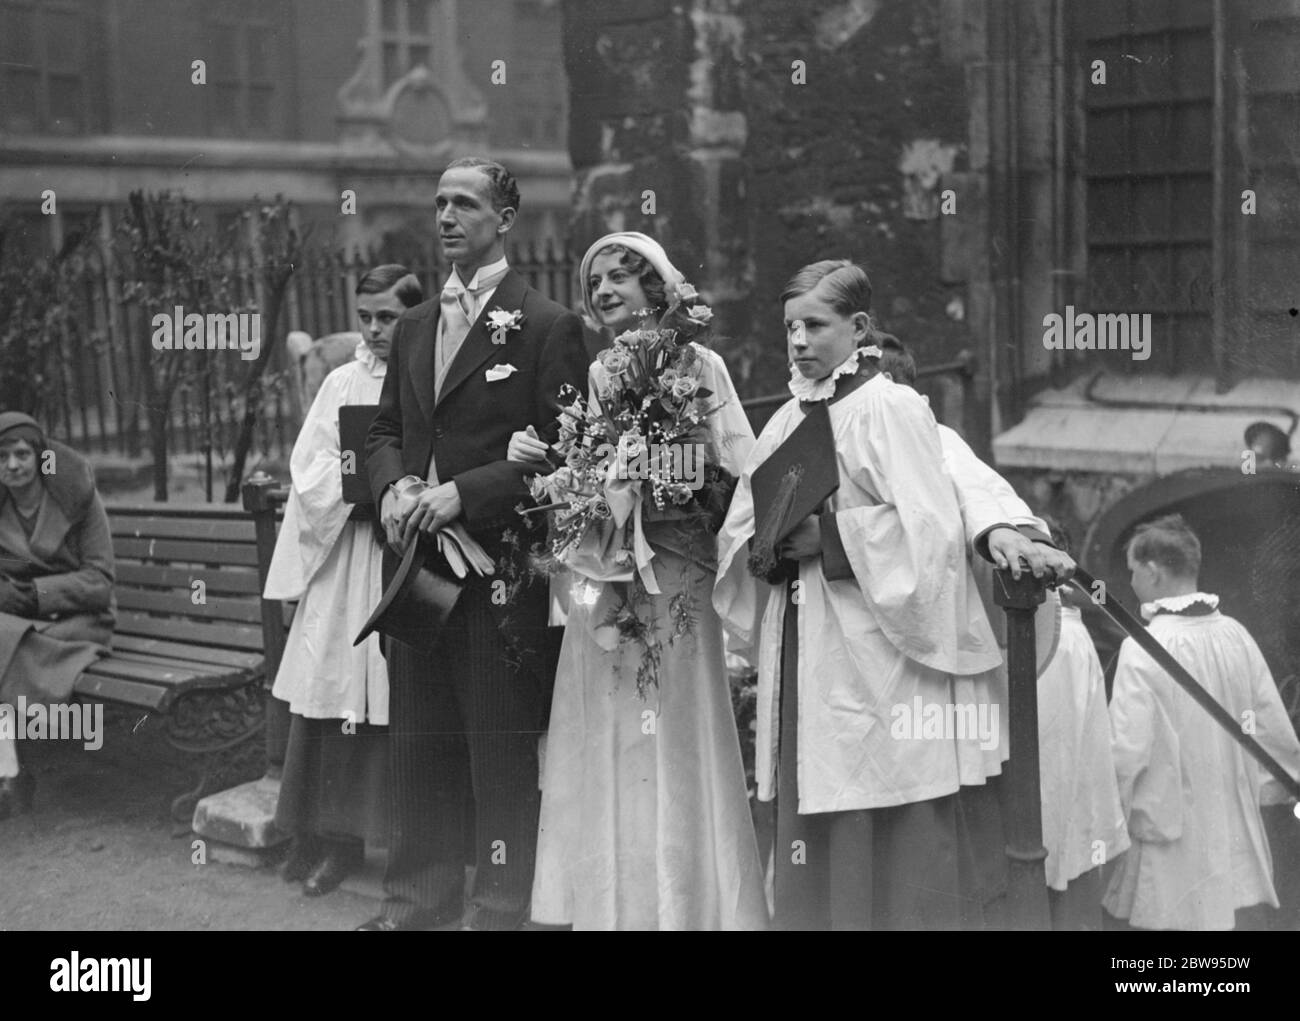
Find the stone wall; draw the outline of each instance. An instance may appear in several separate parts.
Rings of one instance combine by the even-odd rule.
[[[921,363],[947,360],[972,342],[967,328],[946,310],[963,292],[941,280],[940,175],[966,169],[967,100],[961,67],[945,62],[941,53],[942,5],[934,0],[823,0],[794,4],[777,0],[756,0],[746,6],[747,97],[750,114],[747,154],[751,180],[748,219],[754,254],[753,298],[754,326],[741,348],[753,391],[779,389],[786,376],[781,360],[784,338],[777,298],[788,277],[803,264],[822,258],[848,257],[867,267],[875,293],[875,314],[881,325],[913,347]],[[796,84],[797,61],[805,62],[806,84]]]
[[[744,171],[740,156],[746,137],[746,115],[740,110],[742,54],[738,0],[673,4],[663,0],[567,0],[564,6],[565,63],[570,83],[570,152],[576,179],[570,236],[576,259],[596,237],[613,230],[641,230],[661,240],[684,275],[706,291],[717,313],[721,334],[735,336],[745,332],[748,252],[744,211]]]
[[[576,178],[571,235],[576,250],[610,229],[640,229],[656,235],[720,313],[719,341],[743,396],[780,392],[786,378],[779,292],[793,271],[813,260],[842,256],[864,263],[873,281],[877,322],[913,346],[922,364],[935,364],[970,348],[988,369],[990,337],[1005,330],[1006,281],[1019,274],[1015,238],[1002,238],[1004,211],[995,204],[999,168],[1019,143],[1014,132],[1002,143],[996,133],[1006,105],[992,101],[997,61],[990,57],[989,8],[982,0],[658,0],[565,0],[564,27],[570,94],[570,150]],[[1024,59],[1051,43],[1040,32],[1021,48]],[[943,192],[953,188],[956,206],[943,209]],[[1049,7],[1051,0],[1031,0],[1025,10]],[[971,438],[984,449],[989,430]],[[988,398],[987,376],[976,391]]]
[[[967,404],[948,402],[944,415],[983,453],[1002,421],[1018,418],[1025,374],[1041,373],[1041,322],[1070,258],[1060,153],[1064,137],[1059,0],[679,0],[564,0],[566,67],[570,83],[570,151],[577,177],[571,235],[579,250],[607,229],[639,228],[655,235],[720,312],[720,346],[743,397],[780,392],[787,378],[779,293],[794,270],[818,258],[847,257],[864,264],[873,280],[877,322],[913,347],[922,366],[951,361],[965,348],[978,358],[979,377]]]
[[[1115,472],[1064,471],[1044,471],[1040,469],[1006,469],[1001,472],[1036,514],[1049,516],[1065,528],[1071,539],[1075,554],[1080,555],[1085,547],[1085,541],[1103,513],[1131,491],[1155,479],[1155,474],[1139,475]]]

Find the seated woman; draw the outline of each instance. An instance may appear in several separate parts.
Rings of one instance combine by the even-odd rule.
[[[22,724],[13,714],[21,696],[27,704],[61,703],[69,698],[76,678],[98,657],[106,652],[114,624],[114,559],[107,517],[88,462],[63,444],[48,440],[35,420],[21,412],[0,412],[0,711],[9,715],[0,737],[0,819],[30,809],[35,785],[31,772],[21,770],[12,728]]]
[[[295,839],[282,874],[288,882],[303,881],[307,896],[328,894],[363,862],[364,842],[387,839],[388,677],[377,634],[354,648],[353,639],[382,595],[381,548],[370,521],[352,519],[353,506],[343,501],[339,408],[344,405],[378,405],[395,325],[402,312],[423,300],[419,281],[403,265],[391,264],[371,268],[356,285],[357,311],[363,336],[352,361],[326,376],[308,412],[291,455],[292,489],[266,583],[265,597],[298,602],[272,694],[289,703],[292,716],[275,824]]]

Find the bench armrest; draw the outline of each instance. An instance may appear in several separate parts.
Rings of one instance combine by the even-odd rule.
[[[250,476],[241,489],[244,507],[253,516],[256,539],[259,584],[264,592],[276,541],[276,514],[288,498],[289,486],[260,471]],[[268,690],[274,682],[285,647],[285,631],[282,602],[278,600],[268,600],[264,596],[261,600],[261,615],[265,657],[265,683]]]

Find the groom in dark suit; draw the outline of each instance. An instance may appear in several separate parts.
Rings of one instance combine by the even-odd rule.
[[[389,545],[387,568],[396,550],[459,519],[494,561],[515,557],[502,532],[521,527],[514,509],[527,495],[526,479],[537,468],[505,460],[510,435],[532,424],[551,443],[558,437],[558,392],[567,382],[585,393],[587,361],[579,317],[537,292],[506,264],[503,243],[519,209],[518,185],[503,165],[471,157],[451,163],[440,179],[435,199],[441,247],[454,268],[440,297],[410,309],[396,325],[380,405],[365,446],[369,479]],[[388,643],[392,809],[383,913],[359,928],[374,931],[420,929],[462,920],[462,927],[488,930],[515,929],[526,919],[531,893],[539,806],[537,746],[553,683],[544,653],[548,607],[546,582],[534,579],[504,606],[498,578],[471,574],[432,655],[395,641]],[[467,905],[463,900],[465,864],[477,866]]]

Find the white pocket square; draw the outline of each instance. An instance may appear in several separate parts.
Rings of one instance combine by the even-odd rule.
[[[516,367],[508,363],[504,363],[492,367],[487,370],[485,374],[485,378],[487,382],[499,381],[507,378],[513,373],[517,371]]]

